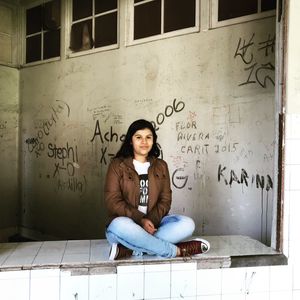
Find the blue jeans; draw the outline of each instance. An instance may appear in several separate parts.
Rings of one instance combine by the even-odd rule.
[[[150,255],[157,255],[163,257],[176,257],[177,249],[175,244],[189,237],[193,234],[195,227],[194,221],[190,217],[179,215],[167,215],[162,220],[157,230],[154,235],[150,234],[128,217],[117,217],[110,223],[106,230],[106,237],[110,244],[119,243],[134,251],[132,255],[143,255],[143,253]]]

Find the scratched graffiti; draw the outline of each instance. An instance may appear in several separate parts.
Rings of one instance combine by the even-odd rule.
[[[46,136],[50,136],[52,131],[53,131],[53,126],[57,126],[56,125],[65,114],[68,118],[70,115],[70,109],[69,105],[65,102],[61,100],[56,100],[54,105],[50,107],[49,117],[44,121],[42,127],[38,129],[34,137],[27,138],[25,141],[27,145],[28,151],[31,153],[35,153],[38,158],[45,149],[44,139]]]
[[[7,121],[0,120],[0,138],[3,138],[4,137],[4,133],[7,128]]]
[[[183,167],[177,167],[172,174],[171,179],[172,185],[177,189],[182,189],[187,188],[188,190],[192,190],[192,186],[191,181],[195,181],[195,180],[200,183],[202,187],[205,187],[206,181],[209,180],[209,175],[208,177],[205,173],[204,163],[201,160],[197,159],[193,163],[193,167],[191,171],[187,172],[185,166]]]
[[[152,98],[141,98],[143,99],[138,99],[133,102],[137,105],[139,105],[152,104],[153,102]]]
[[[206,156],[211,153],[217,154],[226,152],[228,153],[232,153],[237,151],[239,146],[239,142],[225,142],[224,139],[225,133],[218,132],[217,134],[213,135],[207,131],[200,129],[196,120],[184,122],[182,121],[176,123],[176,127],[178,148],[181,154],[186,155],[193,155]]]
[[[102,119],[104,119],[104,121],[108,119],[110,115],[111,110],[111,106],[109,105],[103,105],[101,106],[92,108],[88,108],[88,111],[92,113],[92,117],[94,121],[95,120],[100,117]]]
[[[71,177],[64,180],[64,179],[59,178],[57,182],[57,191],[59,192],[63,192],[67,191],[75,193],[79,193],[80,197],[82,197],[85,193],[87,189],[87,180],[85,176],[84,175],[80,177]]]
[[[239,83],[238,86],[242,86],[250,84],[257,84],[263,88],[267,88],[268,85],[275,86],[275,80],[274,82],[275,72],[275,68],[273,64],[274,57],[275,43],[275,34],[269,34],[265,40],[258,40],[255,36],[254,32],[250,38],[239,38],[236,49],[234,55],[235,59],[239,58],[243,64],[245,73],[246,73],[245,80]],[[264,51],[264,57],[263,62],[258,63],[258,55],[260,51]]]

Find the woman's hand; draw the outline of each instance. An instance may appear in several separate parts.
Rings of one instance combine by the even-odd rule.
[[[143,218],[141,222],[143,229],[149,233],[149,234],[153,235],[157,230],[151,220],[147,219],[148,218]]]

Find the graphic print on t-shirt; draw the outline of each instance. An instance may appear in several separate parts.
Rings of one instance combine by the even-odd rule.
[[[143,206],[143,207],[147,208],[148,202],[148,190],[149,192],[148,185],[148,174],[141,174],[140,176],[139,174],[140,190],[140,195],[139,202],[139,206]]]

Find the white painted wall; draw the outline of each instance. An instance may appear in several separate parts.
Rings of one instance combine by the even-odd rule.
[[[172,212],[182,213],[193,217],[197,224],[197,234],[245,234],[268,243],[270,239],[273,193],[269,183],[274,180],[273,167],[274,135],[274,87],[268,79],[265,88],[261,86],[268,74],[274,81],[274,71],[260,69],[263,64],[274,63],[274,52],[259,49],[267,39],[275,34],[275,18],[265,19],[128,47],[121,44],[119,49],[68,59],[62,57],[61,61],[22,69],[20,94],[22,106],[21,140],[22,154],[22,226],[26,229],[62,238],[84,238],[103,237],[106,215],[103,199],[103,184],[110,157],[120,147],[120,136],[125,133],[129,124],[136,119],[145,118],[160,123],[158,132],[159,142],[173,178],[173,203]],[[69,148],[69,156],[65,160],[53,157],[55,146],[58,151]],[[238,46],[252,39],[253,43],[242,58]],[[264,176],[264,189],[256,186],[256,175]],[[111,132],[118,134],[117,141],[105,141],[105,133],[109,140]],[[241,183],[233,182],[229,185],[230,175],[234,172]],[[124,32],[124,20],[120,19],[120,31]],[[254,83],[239,86],[249,78]],[[92,141],[95,130],[98,134]],[[103,140],[101,139],[98,124],[100,128]],[[122,1],[121,10],[125,8]]]

